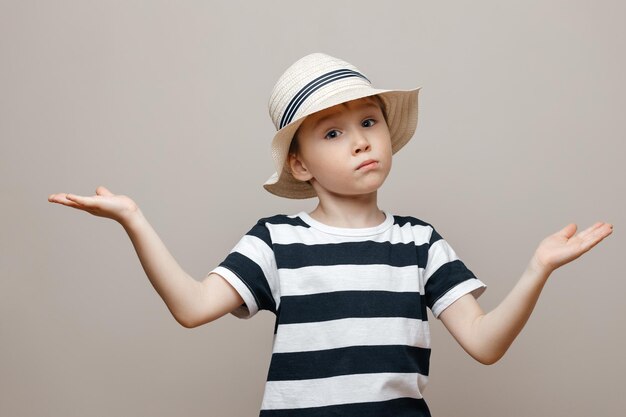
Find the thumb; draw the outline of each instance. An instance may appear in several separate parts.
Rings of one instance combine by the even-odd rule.
[[[103,186],[99,186],[98,188],[97,186],[96,193],[97,195],[106,196],[113,196],[114,194],[107,189],[107,188]]]
[[[562,229],[561,230],[557,232],[557,235],[564,237],[568,239],[572,237],[576,231],[578,226],[574,223],[570,223]]]

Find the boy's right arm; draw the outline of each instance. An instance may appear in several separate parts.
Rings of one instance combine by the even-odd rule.
[[[194,279],[182,269],[167,249],[157,234],[139,209],[136,214],[122,224],[132,242],[145,272],[156,291],[161,297],[176,320],[184,327],[191,328],[213,321],[232,311],[244,303],[238,292],[222,277],[215,273],[211,273],[201,282]]]
[[[110,218],[121,224],[128,234],[139,257],[140,262],[150,281],[176,320],[185,327],[191,328],[210,322],[232,311],[245,302],[237,292],[221,275],[211,273],[201,283],[192,278],[179,266],[133,200],[123,195],[115,195],[105,187],[99,186],[94,197],[62,193],[49,195],[48,201],[79,209],[96,216]]]

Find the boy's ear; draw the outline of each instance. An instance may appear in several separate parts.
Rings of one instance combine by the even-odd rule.
[[[312,176],[306,167],[306,166],[299,156],[293,153],[288,154],[289,162],[289,166],[293,177],[300,181],[306,181],[311,180]]]

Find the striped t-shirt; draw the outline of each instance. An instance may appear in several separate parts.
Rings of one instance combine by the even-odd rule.
[[[222,276],[238,291],[245,303],[231,313],[246,320],[261,310],[269,310],[276,315],[271,359],[260,412],[260,417],[393,416],[431,416],[422,395],[429,374],[430,338],[427,315],[427,306],[435,317],[461,296],[471,292],[477,298],[487,287],[460,261],[451,247],[430,224],[413,217],[394,216],[385,211],[386,220],[378,226],[366,228],[348,228],[332,227],[315,220],[304,211],[294,215],[278,215],[261,219],[236,245],[221,264],[211,271]]]

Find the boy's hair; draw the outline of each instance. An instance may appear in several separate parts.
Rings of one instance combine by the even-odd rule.
[[[299,150],[298,139],[298,135],[300,128],[298,128],[294,134],[292,139],[290,145],[288,152],[288,155],[293,154],[297,154]],[[377,95],[373,95],[372,97],[379,105],[384,117],[386,123],[388,124],[386,107],[383,100]]]

